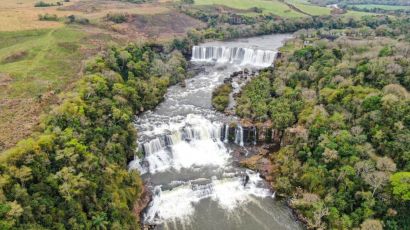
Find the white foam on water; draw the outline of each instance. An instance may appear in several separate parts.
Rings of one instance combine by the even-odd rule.
[[[249,177],[249,181],[244,186],[244,182],[243,178],[231,178],[220,180],[214,181],[215,187],[214,185],[215,193],[213,199],[217,201],[220,206],[224,209],[228,211],[232,211],[239,206],[244,204],[251,200],[250,195],[258,197],[267,197],[271,196],[271,192],[267,189],[262,187],[262,180],[258,174],[248,171],[247,174]]]
[[[183,186],[167,191],[161,191],[160,186],[155,189],[157,194],[154,195],[149,207],[147,211],[144,216],[144,221],[148,223],[157,224],[164,222],[165,220],[176,219],[183,219],[193,214],[194,212],[194,208],[193,203],[199,202],[201,199],[195,196],[192,190],[189,186]]]
[[[141,159],[136,156],[135,156],[134,160],[129,163],[129,167],[128,165],[129,170],[138,170],[140,173],[142,175],[148,172],[147,171],[141,164],[142,163]]]
[[[144,160],[149,163],[148,169],[143,169],[140,159],[137,163],[132,161],[130,165],[141,172],[149,171],[152,174],[159,172],[163,172],[170,169],[174,169],[179,170],[183,168],[190,168],[194,166],[205,166],[209,165],[222,167],[228,163],[231,156],[228,150],[221,140],[222,130],[222,124],[218,123],[214,123],[201,116],[197,115],[189,114],[183,122],[176,124],[172,124],[162,127],[164,134],[163,138],[158,137],[144,144],[143,147],[146,156]],[[169,129],[164,128],[168,127]]]
[[[253,201],[253,197],[268,197],[273,194],[267,189],[263,188],[261,183],[262,181],[258,174],[248,171],[249,180],[245,186],[244,181],[242,177],[238,177],[218,179],[213,179],[211,183],[205,184],[196,184],[188,182],[171,190],[162,191],[159,185],[155,190],[155,194],[151,203],[144,217],[144,221],[148,223],[157,224],[176,219],[187,219],[195,213],[195,205],[203,199],[209,198],[218,203],[220,207],[228,212],[231,212],[240,206]],[[183,184],[179,180],[176,184]]]
[[[173,168],[178,170],[182,168],[189,168],[193,166],[203,166],[208,165],[219,166],[221,167],[227,164],[230,157],[227,150],[224,145],[220,141],[216,142],[210,139],[205,140],[195,140],[189,143],[185,142],[180,142],[179,144],[172,146],[173,160]]]
[[[192,61],[197,62],[205,62],[228,63],[235,64],[241,66],[267,67],[273,64],[277,52],[270,50],[257,49],[249,48],[236,47],[214,46],[194,46],[192,52]]]
[[[170,162],[172,162],[172,159],[168,151],[164,150],[160,150],[160,151],[148,155],[145,159],[148,163],[149,167],[149,171],[150,173],[154,173],[164,171],[170,168]]]

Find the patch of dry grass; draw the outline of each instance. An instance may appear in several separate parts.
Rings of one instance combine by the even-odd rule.
[[[38,21],[38,14],[54,14],[61,18],[71,15],[78,15],[93,20],[97,20],[103,17],[109,13],[122,12],[132,14],[139,14],[143,15],[154,14],[160,14],[168,12],[170,10],[162,4],[136,4],[125,2],[114,1],[84,0],[72,0],[63,6],[41,7],[34,7],[34,4],[39,0],[2,0],[0,6],[0,31],[18,31],[34,29],[56,28],[64,25],[64,21]],[[42,0],[46,2],[57,2],[53,0]]]
[[[63,6],[41,7],[33,7],[38,0],[1,0],[0,9],[0,152],[13,146],[20,140],[28,136],[35,131],[41,114],[45,113],[57,103],[60,93],[70,91],[74,83],[81,77],[84,60],[102,50],[110,42],[122,44],[128,42],[148,39],[169,40],[175,36],[182,35],[190,28],[204,26],[201,22],[181,14],[170,8],[167,2],[160,1],[150,4],[134,4],[126,2],[107,0],[72,0]],[[63,20],[57,21],[39,21],[38,14],[55,14],[60,18],[72,15],[86,18],[91,21],[91,25],[66,25]],[[125,13],[131,16],[127,23],[114,24],[104,19],[108,13]],[[55,2],[58,0],[42,0],[46,2]]]

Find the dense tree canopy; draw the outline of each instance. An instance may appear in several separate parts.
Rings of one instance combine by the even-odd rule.
[[[37,138],[24,140],[0,157],[0,229],[138,229],[138,222],[132,212],[133,206],[141,194],[142,183],[137,171],[127,171],[127,163],[134,157],[136,146],[136,132],[132,122],[135,114],[155,106],[161,101],[169,84],[184,80],[186,65],[185,60],[178,51],[168,53],[153,51],[157,47],[149,45],[142,46],[130,45],[124,48],[112,47],[88,64],[85,77],[78,85],[76,92],[66,98],[63,104],[55,109],[41,124],[43,131]]]
[[[274,128],[286,132],[289,128],[298,127],[298,130],[308,133],[308,138],[297,138],[298,134],[289,143],[283,144],[280,151],[271,154],[272,161],[278,169],[273,186],[281,193],[291,196],[290,205],[298,210],[310,228],[351,229],[357,226],[366,229],[404,229],[410,225],[409,181],[410,163],[410,86],[409,81],[410,71],[409,33],[399,28],[407,28],[409,22],[405,20],[399,24],[393,23],[388,26],[390,32],[382,33],[381,26],[339,30],[300,31],[298,37],[285,46],[288,51],[275,64],[275,70],[267,69],[244,88],[237,100],[236,112],[240,116],[258,121],[271,120]]]

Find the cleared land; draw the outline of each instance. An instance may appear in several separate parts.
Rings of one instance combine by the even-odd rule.
[[[367,12],[357,11],[350,10],[348,11],[344,14],[344,16],[356,18],[360,18],[364,16],[373,15],[377,15],[374,13]]]
[[[118,1],[94,0],[72,0],[62,6],[40,7],[33,7],[38,0],[2,0],[0,7],[0,31],[17,31],[34,29],[55,28],[64,26],[64,20],[56,21],[42,21],[38,20],[38,15],[43,14],[54,14],[61,18],[71,15],[75,15],[87,18],[93,21],[97,21],[109,13],[113,13],[120,12],[132,14],[154,14],[165,13],[170,10],[162,4],[136,4]],[[43,2],[53,3],[57,2],[54,0],[43,0]]]
[[[94,34],[86,33],[83,29],[74,27],[59,27],[61,28],[11,32],[0,32],[0,144],[0,151],[12,146],[20,139],[30,134],[35,128],[38,123],[40,114],[49,109],[52,104],[58,103],[58,94],[63,91],[67,90],[80,76],[81,69],[83,65],[82,61],[88,56],[98,51],[100,46],[106,42],[102,40],[105,36],[104,34]]]
[[[262,9],[264,13],[272,13],[279,16],[284,17],[304,17],[305,15],[294,10],[284,3],[276,0],[269,1],[261,0],[255,0],[251,1],[247,0],[228,0],[224,1],[216,0],[196,0],[194,4],[201,5],[223,5],[232,8],[236,9],[245,10],[249,9],[253,7],[257,7]]]
[[[348,6],[353,6],[362,9],[373,9],[377,8],[387,10],[402,10],[400,9],[406,10],[410,10],[410,6],[386,5],[368,4],[361,4],[359,5],[350,5]]]
[[[326,7],[322,7],[314,5],[311,4],[306,1],[302,0],[289,0],[285,2],[293,5],[300,10],[310,15],[316,16],[325,15],[330,15],[331,13],[331,9]]]
[[[233,9],[242,10],[248,10],[255,7],[262,9],[263,13],[271,13],[281,17],[293,18],[298,17],[305,17],[309,15],[314,16],[327,15],[331,15],[331,9],[327,7],[323,7],[312,4],[305,0],[282,0],[284,1],[276,0],[255,0],[251,1],[247,0],[228,0],[224,1],[216,0],[196,0],[195,4],[200,6],[213,5],[219,5],[228,7]],[[348,11],[344,16],[353,17],[360,17],[365,15],[369,15],[371,13],[352,11]],[[257,15],[257,13],[251,13],[243,13],[250,16]]]
[[[55,14],[61,17],[66,16],[72,14],[72,12],[67,12],[57,11],[58,6],[48,7],[33,7],[37,0],[2,0],[0,7],[0,31],[17,31],[35,29],[54,28],[63,26],[63,23],[59,22],[51,21],[38,21],[38,15],[47,13],[51,14]],[[46,0],[43,2],[52,2],[54,1]],[[75,2],[70,3],[64,3],[67,4],[74,4]]]
[[[167,40],[183,34],[190,28],[204,26],[203,23],[177,12],[165,2],[160,2],[149,4],[136,4],[118,1],[98,0],[72,0],[62,6],[42,7],[33,7],[38,0],[2,0],[0,7],[0,152],[14,145],[20,140],[35,131],[41,114],[48,111],[51,107],[59,102],[61,93],[69,91],[74,83],[81,77],[84,64],[86,59],[104,48],[107,44],[112,42],[121,44],[131,41],[136,41],[148,39]],[[67,25],[65,22],[68,15],[89,19],[90,25]],[[127,15],[127,20],[122,23],[115,23],[106,19],[107,14],[116,14],[118,13]],[[39,21],[38,14],[55,14],[59,17],[59,21]],[[54,0],[45,0],[45,2],[57,2]]]

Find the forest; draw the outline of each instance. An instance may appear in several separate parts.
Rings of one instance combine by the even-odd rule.
[[[63,103],[42,119],[41,127],[42,133],[38,137],[26,139],[0,156],[0,229],[139,229],[138,221],[132,211],[135,202],[139,199],[142,189],[142,181],[137,171],[127,171],[127,163],[134,158],[136,146],[136,132],[133,125],[133,119],[136,114],[152,108],[162,100],[168,86],[184,79],[187,65],[185,60],[179,51],[173,50],[166,51],[160,46],[151,44],[131,45],[122,48],[112,47],[88,63],[85,77],[78,83],[75,91],[67,95]]]
[[[310,229],[350,229],[359,227],[363,229],[407,229],[410,225],[410,115],[410,74],[409,19],[402,19],[378,26],[338,30],[311,30],[298,32],[294,41],[286,45],[282,57],[275,62],[275,68],[265,70],[245,87],[237,99],[236,114],[241,117],[259,121],[271,120],[274,129],[283,132],[282,138],[291,132],[290,143],[284,143],[279,151],[270,153],[269,157],[274,165],[272,187],[289,199],[289,205],[295,209]]]

